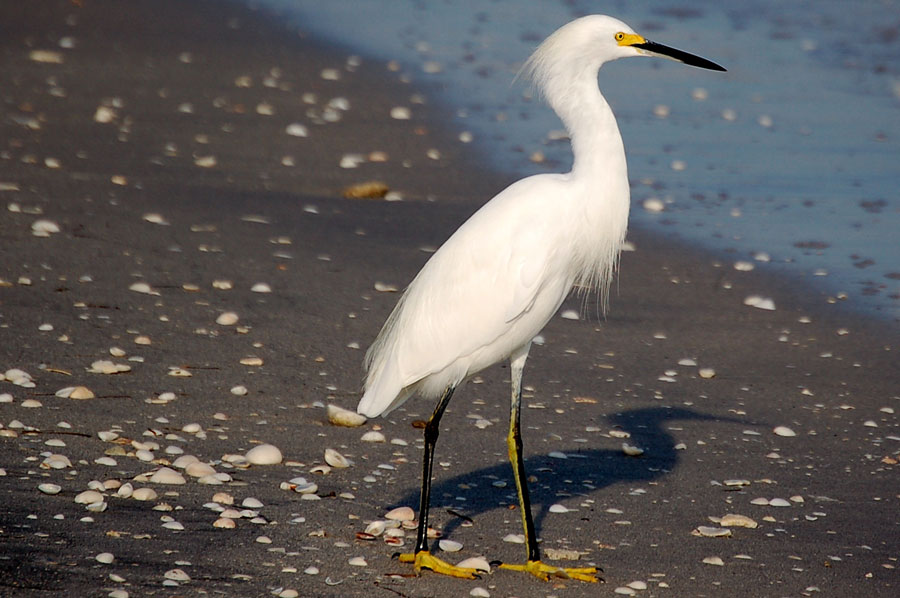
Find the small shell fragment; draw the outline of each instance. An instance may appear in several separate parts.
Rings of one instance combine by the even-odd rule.
[[[353,199],[383,199],[391,189],[385,183],[378,181],[368,181],[361,183],[355,184],[344,188],[342,193],[344,198]]]
[[[628,456],[640,456],[644,454],[644,450],[636,446],[626,443],[622,443],[622,449],[623,453]]]
[[[326,409],[328,420],[331,424],[346,427],[358,427],[366,423],[367,419],[366,417],[353,411],[332,404],[328,404]]]
[[[719,527],[705,526],[700,526],[692,532],[692,534],[703,537],[730,537],[732,534],[731,530]]]

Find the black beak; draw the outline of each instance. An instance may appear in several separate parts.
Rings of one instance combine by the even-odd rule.
[[[637,48],[651,54],[672,59],[688,65],[715,71],[727,71],[723,67],[713,62],[698,56],[654,42],[648,40],[643,43],[633,44],[632,47]]]

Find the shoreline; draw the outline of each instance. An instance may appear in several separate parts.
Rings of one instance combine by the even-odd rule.
[[[561,580],[546,585],[498,571],[471,584],[427,574],[416,578],[389,557],[396,548],[356,536],[393,506],[414,505],[420,474],[420,431],[412,425],[432,408],[414,399],[387,419],[343,429],[328,424],[324,404],[356,407],[363,355],[399,295],[375,290],[375,282],[402,288],[441,240],[499,188],[502,176],[478,169],[478,155],[439,126],[445,106],[414,103],[410,121],[388,116],[425,87],[398,82],[383,66],[278,30],[278,24],[232,4],[139,0],[118,11],[119,4],[53,2],[29,13],[15,6],[0,8],[17,33],[2,51],[9,109],[1,181],[18,187],[0,192],[6,215],[1,219],[0,332],[4,338],[0,373],[18,367],[34,376],[33,389],[0,380],[0,432],[0,501],[0,588],[17,596],[64,589],[86,595],[261,594],[352,596],[400,592],[405,596],[457,595],[481,585],[493,596],[593,596],[597,589]],[[896,590],[896,500],[889,492],[898,454],[896,335],[878,325],[789,303],[801,291],[767,273],[713,267],[711,255],[635,230],[636,252],[625,252],[606,320],[553,318],[528,363],[524,439],[543,544],[604,566],[608,592],[640,579],[650,587],[637,595],[719,593],[740,596],[802,593],[808,589],[889,597]],[[449,406],[437,452],[434,525],[465,546],[453,561],[474,555],[516,561],[522,548],[502,538],[520,532],[509,489],[504,439],[507,387],[505,365],[482,372]],[[189,478],[176,486],[134,481],[184,454],[192,454],[232,479],[214,488]],[[144,503],[104,490],[105,512],[92,512],[72,501],[93,479],[153,488],[159,498]],[[215,528],[217,513],[206,506],[217,492],[260,500],[256,521],[240,517],[234,529]],[[691,531],[728,512],[750,515],[761,527],[734,530],[731,540],[697,537]],[[381,179],[413,201],[348,200],[339,196],[346,185]],[[265,442],[281,448],[284,464],[243,468],[225,458]],[[316,474],[329,447],[353,460],[352,467]],[[316,482],[315,501],[279,487],[297,476]],[[779,309],[769,312],[741,305],[748,293],[772,294]],[[387,159],[339,169],[344,154],[386,152]],[[106,375],[86,372],[97,359],[128,365],[131,371]],[[347,98],[336,122],[314,123],[332,98]],[[78,401],[55,395],[62,387],[87,386],[97,397]],[[38,218],[55,221],[61,231],[38,239],[30,227]],[[640,460],[621,454],[622,431],[647,452]],[[67,456],[71,467],[44,468],[45,452]],[[750,503],[758,497],[789,499],[790,508]],[[61,62],[36,62],[33,50],[58,52]],[[307,127],[306,138],[284,133],[294,121]],[[366,431],[383,432],[388,442],[361,442]],[[216,323],[225,311],[238,314],[236,326]],[[103,441],[97,433],[112,430],[128,442]],[[114,113],[109,123],[95,120],[101,105]],[[59,484],[60,494],[41,494],[41,483]],[[143,461],[136,452],[151,443],[152,461]],[[772,433],[776,425],[793,429],[793,438]],[[323,69],[337,69],[339,79],[322,79]],[[571,510],[563,515],[548,510],[558,502]],[[191,580],[165,576],[178,568]],[[574,296],[562,309],[582,308]],[[702,562],[716,554],[723,567]],[[109,551],[112,564],[95,559]],[[75,47],[57,47],[68,36]]]

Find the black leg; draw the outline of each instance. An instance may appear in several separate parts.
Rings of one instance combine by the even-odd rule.
[[[433,455],[436,442],[439,435],[439,426],[440,420],[455,390],[455,386],[449,386],[445,391],[431,416],[426,424],[424,432],[424,446],[423,471],[420,502],[419,519],[415,549],[416,553],[428,550],[427,534],[433,460]]]

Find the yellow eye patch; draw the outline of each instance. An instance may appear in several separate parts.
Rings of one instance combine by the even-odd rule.
[[[637,34],[629,34],[621,32],[617,32],[614,37],[619,46],[629,46],[637,44],[646,43],[646,39],[641,36]]]

